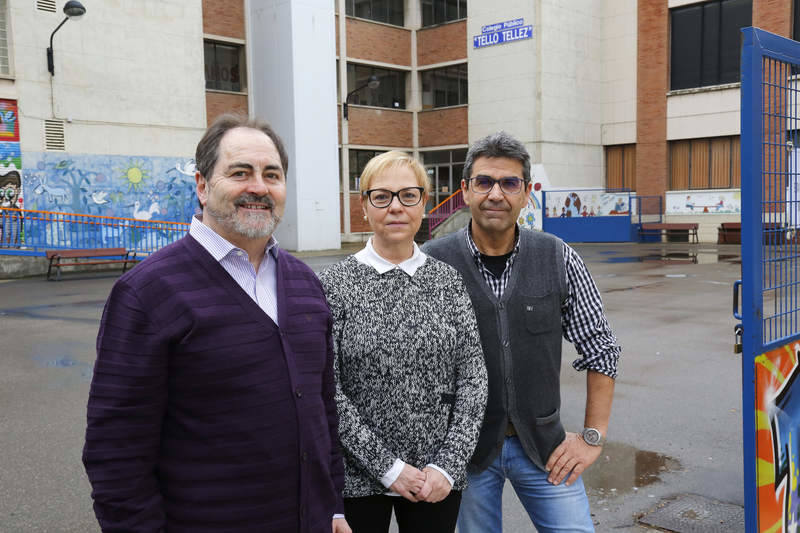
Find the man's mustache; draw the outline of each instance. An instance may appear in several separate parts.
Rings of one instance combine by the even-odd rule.
[[[253,194],[244,194],[239,196],[235,202],[235,206],[241,206],[247,204],[262,204],[270,209],[274,209],[275,203],[273,199],[268,195],[260,196]]]

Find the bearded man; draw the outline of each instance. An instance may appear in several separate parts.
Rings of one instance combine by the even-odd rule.
[[[92,488],[95,513],[103,531],[150,532],[214,532],[349,533],[342,516],[343,465],[338,443],[330,315],[320,284],[309,267],[279,249],[272,235],[285,209],[288,157],[281,140],[267,124],[225,114],[210,126],[196,148],[196,189],[203,216],[193,218],[188,236],[155,253],[117,281],[106,303],[97,340],[97,357],[88,405],[88,423],[83,459]]]

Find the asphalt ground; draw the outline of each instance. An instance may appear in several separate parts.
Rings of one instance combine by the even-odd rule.
[[[738,245],[648,244],[575,244],[601,290],[609,320],[623,348],[608,442],[599,461],[584,475],[597,531],[645,531],[636,518],[680,494],[694,494],[742,506],[741,357],[733,354],[732,283],[741,276]],[[83,442],[86,402],[94,358],[94,344],[103,304],[117,276],[116,272],[66,274],[61,282],[48,282],[41,278],[0,281],[0,532],[99,532],[91,507],[90,490],[80,459]],[[568,431],[582,429],[586,376],[573,370],[570,363],[577,356],[573,347],[565,342],[562,369],[562,417]],[[504,493],[504,532],[535,531],[509,485]],[[357,248],[298,255],[318,272]]]

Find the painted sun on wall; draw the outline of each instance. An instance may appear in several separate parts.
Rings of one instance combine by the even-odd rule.
[[[800,527],[800,381],[798,380],[800,352],[800,342],[794,342],[761,355],[755,359],[756,397],[756,442],[758,497],[758,532],[796,532]]]
[[[189,222],[196,206],[194,173],[195,168],[193,160],[161,157],[142,157],[40,153],[26,153],[23,186],[27,209],[88,214],[150,220]]]

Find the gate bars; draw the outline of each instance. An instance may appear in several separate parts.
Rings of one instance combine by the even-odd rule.
[[[742,253],[742,309],[740,314],[743,325],[742,379],[743,391],[743,446],[746,531],[794,531],[798,524],[800,457],[800,402],[800,382],[794,388],[798,367],[798,340],[800,329],[800,254],[798,231],[800,220],[799,174],[797,164],[800,145],[800,43],[754,28],[744,28],[741,69]]]

